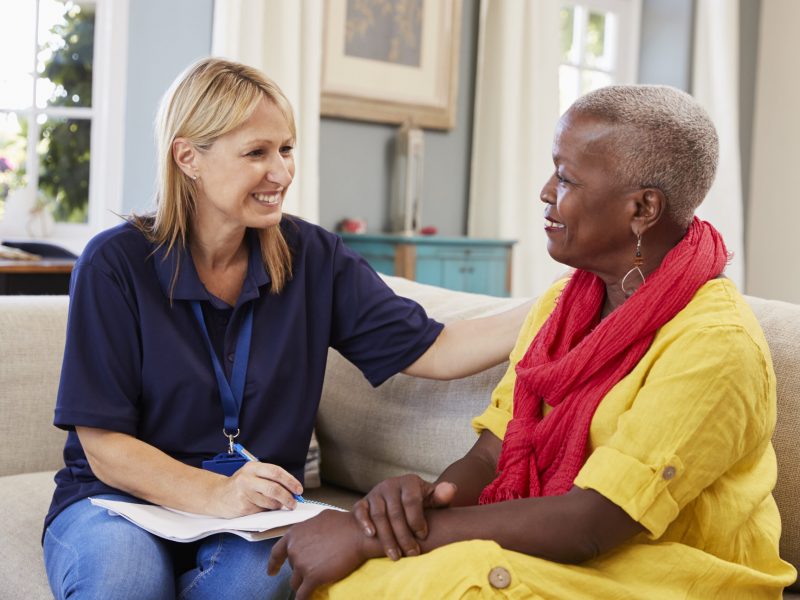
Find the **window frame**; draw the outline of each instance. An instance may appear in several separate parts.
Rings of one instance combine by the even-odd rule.
[[[93,0],[95,11],[94,42],[92,76],[92,107],[37,107],[34,89],[31,105],[23,110],[1,107],[4,112],[14,113],[28,119],[29,127],[26,157],[27,185],[28,193],[38,194],[39,157],[37,147],[40,130],[38,115],[59,118],[78,118],[90,120],[90,164],[87,223],[55,223],[47,241],[62,245],[79,254],[92,236],[116,222],[122,207],[125,101],[126,83],[129,0]],[[17,229],[4,224],[3,233],[7,238],[23,239],[31,237],[25,228]],[[39,48],[37,38],[32,57],[34,69]],[[37,2],[36,26],[38,31],[38,6]]]
[[[614,83],[619,84],[632,84],[638,82],[638,67],[639,61],[642,0],[562,0],[560,8],[574,8],[578,6],[585,8],[589,12],[613,13],[617,16],[616,49],[615,63],[611,70],[585,64],[585,43],[581,46],[577,63],[559,58],[559,67],[568,66],[578,69],[579,76],[586,71],[601,72],[611,75]],[[582,27],[583,35],[581,39],[585,39],[585,22]]]

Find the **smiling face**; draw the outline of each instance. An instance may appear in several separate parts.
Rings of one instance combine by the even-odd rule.
[[[545,204],[545,229],[548,240],[548,252],[557,261],[572,267],[590,271],[607,280],[617,278],[631,267],[636,237],[632,225],[637,208],[635,198],[637,190],[626,185],[619,176],[618,161],[614,151],[615,126],[588,115],[568,111],[561,119],[557,127],[553,147],[554,172],[543,187],[540,196]]]
[[[217,227],[221,229],[264,228],[278,224],[281,219],[283,200],[295,173],[293,152],[294,140],[284,115],[274,103],[264,98],[257,105],[251,116],[237,128],[219,137],[206,151],[197,151],[193,154],[192,173],[197,176],[196,225]]]

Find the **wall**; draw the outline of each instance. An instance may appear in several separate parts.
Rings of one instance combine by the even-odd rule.
[[[800,80],[797,76],[797,58],[800,54],[800,39],[796,35],[800,17],[800,3],[795,0],[769,0],[761,5],[754,121],[750,191],[751,201],[747,226],[747,243],[748,293],[765,297],[800,303],[800,280],[797,263],[800,252],[800,236],[797,231],[800,220],[800,197],[795,181],[800,153]]]
[[[639,83],[670,85],[688,92],[690,90],[691,74],[693,20],[694,0],[643,0],[642,5],[640,57],[639,55]]]
[[[393,146],[397,126],[326,118],[322,118],[320,129],[320,225],[332,230],[343,217],[361,217],[367,220],[369,232],[381,232],[387,228]],[[466,231],[466,223],[471,145],[479,0],[463,0],[460,45],[457,120],[455,128],[448,131],[426,130],[422,214],[422,225],[435,225],[441,235],[463,235]]]
[[[189,63],[210,54],[213,0],[132,0],[129,7],[129,39],[125,120],[125,158],[122,212],[143,212],[154,207],[153,199],[156,168],[154,137],[154,120],[160,99],[172,81]]]

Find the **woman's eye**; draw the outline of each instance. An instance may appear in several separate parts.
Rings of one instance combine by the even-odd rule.
[[[293,151],[293,146],[288,145],[286,146],[282,146],[280,149],[280,153],[283,155],[290,155]]]
[[[264,153],[262,149],[257,149],[251,151],[247,153],[247,156],[252,157],[258,157],[263,156]]]

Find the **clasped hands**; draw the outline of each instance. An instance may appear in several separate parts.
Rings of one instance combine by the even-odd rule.
[[[395,561],[402,556],[415,556],[421,553],[420,541],[427,538],[428,526],[424,513],[425,509],[448,507],[457,491],[455,485],[447,482],[432,484],[415,475],[404,475],[380,482],[363,498],[355,503],[351,512],[325,511],[313,519],[295,525],[274,545],[268,564],[268,574],[276,575],[287,558],[292,568],[291,586],[295,591],[297,600],[307,600],[317,587],[334,582],[348,575],[369,559],[385,555]]]

